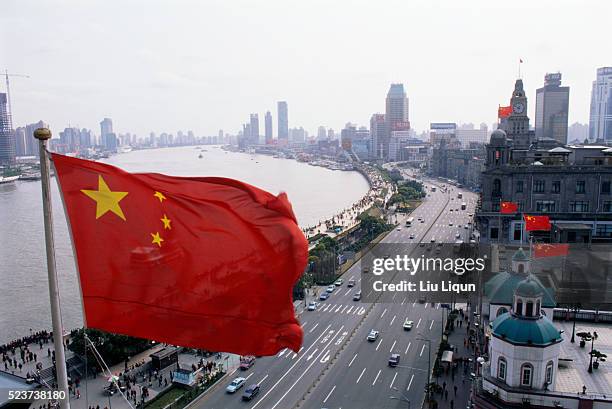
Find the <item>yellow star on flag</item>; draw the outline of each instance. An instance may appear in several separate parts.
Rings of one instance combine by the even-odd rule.
[[[119,203],[129,192],[125,192],[111,191],[101,174],[99,175],[98,182],[98,190],[82,190],[80,191],[96,202],[96,219],[98,219],[109,211],[115,214],[125,221],[126,219],[124,214],[119,204]]]
[[[160,203],[167,198],[160,192],[156,191],[154,194],[155,198],[156,196],[160,201]]]
[[[170,222],[171,224],[171,220],[167,218],[166,214],[165,213],[162,219],[159,219],[163,222],[164,228],[165,229],[171,229]]]
[[[152,239],[153,237],[152,244],[156,244],[160,247],[161,247],[161,243],[165,240],[160,236],[159,232],[155,232],[157,233],[151,233]]]

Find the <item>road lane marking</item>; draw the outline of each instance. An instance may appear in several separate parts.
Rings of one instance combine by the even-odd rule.
[[[395,346],[397,341],[394,341],[391,347],[389,352],[391,353],[393,350]]]
[[[418,328],[421,322],[421,318],[420,317],[417,323],[416,328]]]
[[[342,307],[342,305],[338,305],[337,309],[335,311],[333,311],[337,313],[338,312],[339,312]]]
[[[416,300],[415,300],[412,305],[414,308],[417,302]]]
[[[428,305],[427,301],[424,306],[425,310],[426,309]]]
[[[329,393],[323,401],[323,403],[326,403],[328,399],[331,395],[335,389],[336,387],[336,385],[334,385],[332,389],[331,389]]]
[[[252,373],[248,375],[245,379],[246,380],[247,380],[255,373]]]
[[[326,351],[326,355],[330,353],[331,347],[333,340],[340,332],[344,328],[344,324],[336,333],[330,341],[328,345],[326,345],[316,358],[301,374],[297,379],[280,398],[275,405],[270,408],[275,409],[288,394],[303,377],[307,373],[314,363],[319,359],[320,355],[324,352],[326,348],[330,348]],[[255,408],[256,404],[252,407]],[[266,394],[262,399],[266,397]],[[329,360],[329,357],[326,359]]]
[[[308,322],[304,322],[301,326],[303,329],[307,324]]]
[[[410,379],[409,383],[406,390],[409,391],[412,384],[414,378],[414,374],[413,373]]]
[[[353,309],[353,306],[349,306],[351,307],[347,310],[347,314],[350,314],[352,309]]]
[[[419,356],[422,356],[425,348],[425,344],[423,344],[421,351]]]
[[[287,350],[287,348],[286,348],[282,350],[281,350],[279,354],[278,353],[277,357],[282,357]]]
[[[395,314],[390,323],[390,326],[392,326],[395,319],[396,319],[396,315]]]
[[[363,307],[362,307],[359,312],[358,315],[363,315],[365,313],[366,309]]]
[[[379,342],[379,343],[376,348],[376,352],[378,350],[382,342],[382,337],[380,341]]]
[[[365,366],[361,373],[356,382],[356,383],[360,383],[359,382],[363,375],[366,369]]]
[[[429,330],[431,330],[433,326],[434,322],[434,320],[432,320],[430,325]]]
[[[381,372],[381,370],[379,370],[373,382],[372,381],[372,386],[374,386],[376,382],[377,381],[379,376]]]
[[[407,354],[409,349],[411,345],[411,343],[410,341],[405,351],[405,354]]]
[[[401,305],[405,305],[404,304],[406,300],[406,297],[404,297],[401,303]]]
[[[308,332],[311,333],[316,329],[319,324],[320,323],[316,323],[313,328]]]
[[[385,309],[381,315],[380,318],[383,318],[386,312],[387,312],[387,308],[385,308]]]
[[[325,308],[323,310],[325,313],[327,311],[330,305],[328,304],[326,304]]]
[[[347,291],[344,295],[346,296],[347,294],[348,296],[351,291],[350,287],[348,290],[347,288]]]
[[[266,374],[266,376],[260,380],[257,384],[260,385],[268,378],[269,374]]]
[[[280,377],[277,381],[259,401],[254,404],[253,409],[269,395],[269,394],[291,371],[302,359],[305,355],[303,355]],[[332,325],[328,325],[328,326],[311,345],[305,352],[307,353],[310,349],[316,345],[319,340],[327,331],[331,326]]]
[[[329,361],[330,357],[330,349],[329,351],[328,349],[322,359],[321,357],[320,363],[324,363],[328,361]]]
[[[351,366],[353,362],[356,358],[358,354],[356,353],[349,363],[348,366],[349,367]]]
[[[346,305],[342,310],[340,313],[342,313],[340,314],[344,313],[344,311],[350,306]]]
[[[393,378],[389,388],[392,389],[393,387],[393,385],[398,373],[396,372]]]
[[[318,350],[318,348],[316,348],[307,358],[306,360],[308,361],[315,355]]]

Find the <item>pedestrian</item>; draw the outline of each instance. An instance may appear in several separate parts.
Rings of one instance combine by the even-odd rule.
[[[454,387],[454,394],[455,398],[457,396],[457,392],[458,388],[455,384]]]
[[[450,409],[454,409],[454,400],[451,400],[450,403]]]
[[[447,399],[448,397],[448,390],[444,390],[444,391],[445,400],[449,400]]]

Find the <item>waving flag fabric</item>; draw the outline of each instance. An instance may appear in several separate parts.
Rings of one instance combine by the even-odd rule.
[[[500,211],[503,214],[513,214],[518,212],[518,204],[517,204],[513,202],[501,202]]]
[[[110,165],[53,154],[52,157],[70,225],[77,261],[87,327],[189,347],[247,355],[272,355],[286,347],[298,352],[304,336],[294,314],[292,287],[304,270],[307,259],[307,242],[297,223],[286,194],[274,195],[236,180],[213,177],[173,177],[154,173],[131,174]]]
[[[550,231],[551,227],[550,220],[548,216],[538,216],[524,215],[524,219],[526,224],[526,231]]]

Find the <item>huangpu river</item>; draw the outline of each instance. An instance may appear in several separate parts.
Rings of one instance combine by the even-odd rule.
[[[103,161],[131,172],[154,172],[180,176],[219,176],[237,179],[251,184],[275,194],[287,192],[301,227],[307,227],[333,216],[362,198],[367,193],[369,186],[364,177],[357,172],[334,171],[288,159],[281,159],[263,155],[227,152],[216,146],[202,146],[203,151],[192,146],[134,151],[113,156]],[[0,344],[42,329],[51,329],[51,324],[40,181],[19,181],[0,185]],[[56,182],[54,177],[51,182],[54,219],[57,266],[59,279],[63,325],[66,330],[82,326],[81,304],[72,249],[65,217]]]

